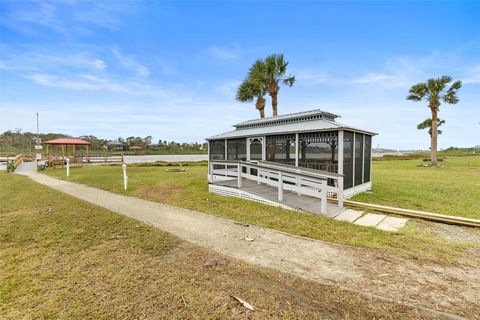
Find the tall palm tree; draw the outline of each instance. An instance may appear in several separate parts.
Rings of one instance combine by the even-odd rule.
[[[265,117],[265,96],[267,92],[266,88],[265,73],[265,65],[262,60],[257,60],[250,69],[247,77],[239,87],[236,94],[236,100],[243,102],[251,102],[256,99],[256,109],[259,111],[261,119]]]
[[[428,79],[427,82],[414,85],[410,88],[409,93],[406,99],[409,100],[418,102],[419,101],[426,100],[433,116],[431,116],[432,121],[431,148],[431,166],[437,166],[437,158],[438,118],[439,107],[440,107],[442,101],[448,104],[455,104],[459,102],[459,100],[456,94],[462,85],[462,81],[455,81],[447,90],[446,88],[448,84],[452,82],[452,78],[449,76],[442,76],[441,78],[433,79]]]
[[[285,77],[286,69],[287,71],[288,62],[284,60],[283,54],[273,54],[266,57],[265,61],[266,83],[266,88],[272,100],[272,106],[273,116],[277,116],[278,104],[278,94],[280,87],[280,82],[291,87],[295,81],[295,76],[290,75]]]
[[[417,129],[419,130],[428,129],[430,130],[428,132],[431,138],[432,135],[432,122],[431,118],[428,118],[421,123],[417,125]],[[445,122],[446,121],[439,118],[437,120],[437,132],[439,136],[442,132],[443,131],[438,129],[441,125],[445,123]]]

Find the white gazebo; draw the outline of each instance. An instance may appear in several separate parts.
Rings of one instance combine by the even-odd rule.
[[[341,207],[343,200],[371,188],[371,161],[372,137],[374,133],[337,122],[337,115],[319,110],[308,111],[243,122],[234,125],[235,130],[207,138],[209,145],[209,173],[210,191],[225,194],[227,188],[233,188],[232,192],[249,193],[246,181],[254,181],[257,186],[254,195],[260,197],[259,191],[271,188],[278,189],[278,196],[274,204],[289,207],[284,201],[283,192],[285,189],[293,194],[322,198],[327,195],[338,199]],[[326,212],[326,198],[321,211]],[[296,203],[301,202],[307,198],[295,199]],[[215,186],[221,186],[222,192]],[[244,198],[248,196],[235,194]],[[233,186],[233,180],[238,182]]]

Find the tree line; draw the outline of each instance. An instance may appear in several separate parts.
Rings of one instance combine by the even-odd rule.
[[[160,139],[154,143],[152,136],[140,137],[131,136],[124,138],[120,137],[115,140],[110,140],[97,137],[93,135],[84,135],[77,138],[91,142],[91,149],[101,151],[125,151],[136,150],[137,152],[152,153],[164,151],[168,153],[178,152],[181,153],[189,152],[198,153],[207,153],[207,144],[195,142],[191,143],[184,143]],[[8,130],[0,134],[0,148],[2,152],[32,152],[37,141],[37,134],[30,132],[23,132],[18,128],[14,130]],[[59,133],[40,133],[38,137],[43,142],[59,138],[72,138],[72,136]]]

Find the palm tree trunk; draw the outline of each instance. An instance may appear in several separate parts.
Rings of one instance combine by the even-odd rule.
[[[272,102],[272,108],[273,116],[277,116],[277,110],[278,102],[277,98],[278,92],[271,94]]]
[[[433,166],[437,166],[437,139],[438,135],[437,124],[437,116],[438,110],[436,107],[432,107],[434,108],[431,108],[432,114],[432,122],[431,131],[432,129],[431,138],[431,165]]]
[[[260,95],[257,99],[256,103],[256,107],[260,114],[260,118],[265,118],[265,111],[264,113],[265,105],[265,99],[261,96]]]
[[[260,109],[259,108],[260,118],[265,118],[265,115],[264,108]]]

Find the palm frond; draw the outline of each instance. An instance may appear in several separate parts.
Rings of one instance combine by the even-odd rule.
[[[428,85],[425,83],[416,83],[418,84],[412,86],[409,91],[409,94],[406,99],[408,100],[417,101],[421,101],[428,93]]]
[[[442,100],[446,103],[451,104],[455,104],[459,102],[459,98],[457,97],[455,93],[446,93],[442,98]]]
[[[432,124],[432,120],[433,119],[429,118],[425,120],[424,121],[417,125],[417,129],[420,130],[424,129],[431,128]],[[437,121],[437,127],[439,127],[446,122],[445,121],[445,120],[438,118]]]
[[[422,99],[422,97],[417,94],[411,94],[406,97],[407,100],[416,101],[421,101]]]
[[[442,89],[445,88],[446,85],[452,81],[452,77],[445,75],[440,78],[438,79],[437,80],[438,83]]]
[[[236,94],[236,100],[240,101],[241,102],[252,102],[256,96],[256,92],[255,87],[252,83],[245,79],[239,87]]]
[[[452,90],[456,90],[455,91],[461,88],[462,86],[462,81],[458,80],[459,81],[455,81],[449,89],[448,91]]]
[[[292,87],[296,80],[295,76],[290,76],[286,78],[283,81],[284,84],[289,86]]]
[[[417,125],[417,129],[420,130],[428,128],[430,128],[432,124],[432,122],[431,118],[429,118],[425,120],[424,121]]]

